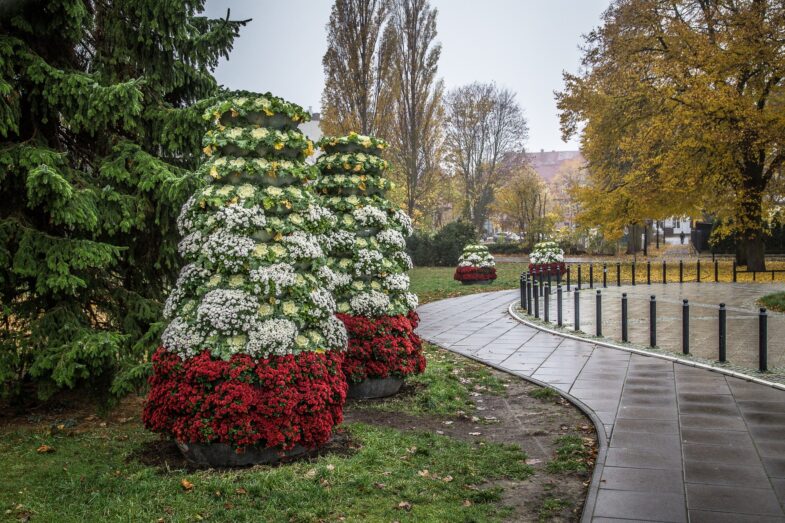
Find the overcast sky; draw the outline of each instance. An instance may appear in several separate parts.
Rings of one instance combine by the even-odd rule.
[[[581,36],[599,24],[601,14],[608,5],[610,0],[431,0],[431,5],[438,9],[437,29],[442,48],[439,73],[448,88],[476,81],[492,81],[515,92],[529,122],[530,136],[526,147],[528,151],[577,149],[577,139],[567,143],[562,142],[553,91],[562,89],[562,71],[577,72],[580,59]],[[253,18],[243,30],[228,61],[222,61],[216,73],[218,81],[229,88],[271,92],[318,112],[324,79],[321,60],[326,48],[326,26],[333,0],[207,0],[207,15],[214,17],[224,16],[230,6],[232,19]]]

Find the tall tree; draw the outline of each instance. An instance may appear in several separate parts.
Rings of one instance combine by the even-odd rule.
[[[552,231],[548,230],[553,224],[548,215],[551,210],[552,204],[550,200],[548,187],[536,171],[528,165],[519,165],[513,170],[507,183],[497,191],[496,197],[492,207],[504,220],[516,227],[517,231],[523,235],[529,247],[533,247],[535,243]]]
[[[4,203],[0,211],[0,304],[0,379],[7,393],[19,393],[23,384],[35,380],[39,396],[86,381],[112,386],[115,393],[124,392],[144,375],[146,358],[157,343],[162,296],[176,276],[178,264],[174,223],[182,203],[198,182],[190,170],[199,155],[203,106],[193,101],[216,94],[218,87],[211,74],[220,56],[227,54],[243,22],[202,18],[204,0],[183,0],[163,3],[143,0],[37,0],[7,6],[0,23],[0,198]]]
[[[495,192],[503,183],[510,170],[503,165],[503,159],[507,153],[523,151],[523,145],[528,133],[527,123],[513,93],[506,89],[501,89],[493,83],[474,83],[451,90],[446,97],[446,149],[448,162],[454,173],[462,182],[465,192],[465,214],[478,230],[483,230]]]
[[[322,96],[322,110],[321,129],[326,134],[337,136],[354,132],[388,138],[388,122],[394,97],[393,90],[389,84],[391,80],[392,50],[391,41],[384,37],[392,0],[335,0],[327,27],[328,48],[323,58],[323,64],[326,80]]]
[[[705,212],[717,217],[722,225],[719,232],[740,237],[744,247],[740,261],[757,270],[765,269],[763,244],[768,210],[781,196],[772,189],[785,159],[785,114],[783,110],[785,67],[785,4],[772,0],[615,0],[605,14],[603,25],[588,35],[582,75],[565,74],[566,88],[558,97],[564,136],[573,136],[583,125],[582,149],[589,162],[590,185],[583,193],[583,221],[600,226],[611,235],[620,235],[624,225],[674,215],[698,215]]]
[[[430,7],[428,0],[394,0],[389,29],[386,38],[396,58],[392,62],[392,84],[396,93],[391,130],[388,138],[392,145],[390,152],[396,168],[397,178],[405,190],[405,204],[408,214],[416,216],[428,200],[441,173],[443,109],[442,105],[443,83],[436,78],[441,50],[441,45],[435,41],[437,10]]]

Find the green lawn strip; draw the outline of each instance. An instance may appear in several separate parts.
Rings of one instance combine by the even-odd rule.
[[[576,435],[566,435],[558,437],[555,441],[557,446],[554,459],[547,463],[546,467],[549,472],[554,473],[574,473],[587,472],[592,466],[588,463],[592,458],[592,451],[591,447],[587,445],[581,437]]]
[[[555,390],[549,387],[543,387],[534,390],[529,393],[530,396],[536,399],[544,400],[555,400],[561,397]]]
[[[769,294],[762,297],[757,302],[762,306],[774,311],[785,312],[785,292],[777,292],[775,293]]]
[[[487,366],[456,355],[425,342],[423,346],[428,363],[424,374],[408,378],[407,387],[410,393],[402,393],[387,399],[370,402],[360,402],[355,404],[355,408],[380,410],[388,412],[404,412],[408,414],[430,414],[452,416],[473,411],[476,407],[471,400],[471,392],[477,392],[487,394],[502,394],[506,389],[507,379],[496,377]]]
[[[71,436],[42,435],[22,429],[4,433],[0,445],[0,503],[7,518],[27,514],[35,521],[79,522],[99,520],[112,521],[190,521],[202,519],[217,521],[332,521],[344,516],[350,521],[434,521],[497,521],[509,514],[509,509],[497,503],[501,493],[483,489],[483,483],[501,479],[523,480],[533,474],[524,454],[518,447],[496,444],[466,443],[429,433],[412,433],[353,423],[346,428],[360,448],[352,455],[326,455],[312,462],[301,462],[274,468],[259,468],[230,471],[163,471],[125,458],[135,449],[155,438],[136,425],[102,429]],[[53,453],[41,454],[35,451],[43,443],[56,449]],[[194,486],[189,491],[182,487],[183,478]]]
[[[498,263],[496,267],[498,278],[488,285],[464,285],[452,278],[456,268],[446,267],[416,267],[409,271],[411,283],[411,292],[417,293],[421,304],[447,298],[483,292],[488,292],[515,288],[519,286],[520,273],[528,269],[528,263]]]

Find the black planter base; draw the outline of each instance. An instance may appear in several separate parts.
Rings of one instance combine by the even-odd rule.
[[[198,466],[219,468],[240,467],[264,464],[275,464],[283,459],[296,457],[307,453],[307,448],[298,445],[287,451],[283,451],[278,448],[248,447],[243,453],[237,453],[229,444],[217,443],[210,444],[200,443],[184,443],[176,441],[177,446],[187,461]]]
[[[464,285],[486,285],[490,284],[494,281],[489,279],[487,280],[465,280],[461,282]]]
[[[370,378],[356,384],[351,384],[347,394],[347,398],[362,399],[370,399],[387,397],[396,394],[402,386],[404,381],[401,378],[389,377],[387,378]]]

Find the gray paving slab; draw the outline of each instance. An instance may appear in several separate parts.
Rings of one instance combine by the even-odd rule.
[[[683,364],[596,345],[588,341],[571,340],[519,323],[507,314],[507,306],[518,297],[517,291],[501,291],[443,300],[420,307],[421,324],[417,331],[423,338],[444,348],[475,358],[516,375],[548,384],[572,397],[593,416],[601,441],[601,450],[583,516],[583,521],[785,521],[785,391]]]

